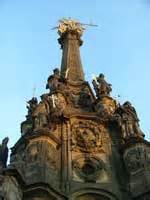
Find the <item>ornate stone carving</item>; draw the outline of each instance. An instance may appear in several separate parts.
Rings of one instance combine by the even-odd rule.
[[[57,165],[58,159],[58,155],[56,150],[54,146],[50,143],[45,140],[38,140],[33,142],[27,147],[26,154],[26,161],[27,165],[31,165],[37,163],[37,161],[40,165],[45,164],[47,164],[50,168],[54,170],[54,172],[57,171],[58,166]]]
[[[72,129],[72,148],[74,151],[89,152],[95,152],[100,150],[102,146],[102,131],[104,130],[103,127],[98,127],[97,124],[90,122],[79,122],[79,123],[73,126]]]
[[[22,192],[18,183],[16,179],[12,176],[6,176],[3,178],[3,182],[1,186],[0,187],[0,197],[2,197],[2,199],[7,200],[22,200],[23,197]]]
[[[110,97],[106,96],[104,97],[102,97],[97,103],[95,107],[95,109],[99,116],[105,118],[110,118],[113,114],[115,111],[117,107],[116,101]]]
[[[25,173],[24,174],[26,167],[26,152],[24,144],[23,146],[21,146],[16,150],[18,151],[16,151],[11,154],[10,158],[10,162],[9,167],[11,169],[15,169],[13,168],[17,169],[17,171],[22,175],[20,176],[24,177]],[[13,151],[13,149],[11,150]]]
[[[6,139],[5,137],[2,141],[2,144],[0,146],[0,174],[2,170],[4,168],[6,168],[7,161],[8,157],[8,147],[7,146],[9,139],[7,136]]]
[[[134,174],[138,172],[139,171],[143,170],[148,167],[150,163],[149,162],[148,156],[146,155],[148,155],[145,148],[142,146],[140,147],[135,147],[129,150],[127,150],[126,154],[125,152],[124,158],[127,170],[130,174]]]
[[[63,94],[59,93],[56,94],[52,96],[54,97],[51,98],[55,98],[53,100],[53,114],[51,115],[60,116],[61,116],[63,112],[66,107],[67,103],[65,98]]]
[[[125,102],[124,104],[117,109],[115,113],[116,115],[116,119],[117,119],[122,131],[122,135],[123,139],[127,140],[131,138],[132,137],[138,137],[143,139],[144,135],[139,126],[139,120],[136,111],[130,102]]]
[[[50,94],[52,94],[56,92],[58,88],[60,83],[59,84],[60,80],[60,73],[58,68],[57,68],[53,70],[53,75],[50,75],[48,78],[47,82],[46,89],[49,89],[50,90]]]
[[[28,113],[26,117],[27,117],[27,120],[31,120],[32,122],[32,115],[35,109],[38,104],[38,101],[36,97],[34,97],[26,103],[29,105],[27,105]]]
[[[80,93],[79,96],[78,104],[84,109],[92,110],[93,108],[91,94],[90,96],[89,89],[87,88],[83,88]]]
[[[82,90],[76,89],[77,90],[70,88],[69,91],[68,96],[69,102],[71,106],[72,107],[79,108],[80,91]]]
[[[44,94],[41,96],[41,100],[39,104],[35,104],[37,105],[32,109],[32,113],[30,108],[30,119],[32,120],[27,120],[21,124],[21,131],[24,135],[25,134],[31,130],[34,129],[39,129],[47,127],[51,128],[51,122],[58,121],[60,116],[62,116],[63,112],[66,107],[67,103],[66,98],[62,90],[62,93],[60,92],[55,93],[51,94]]]
[[[39,158],[38,158],[40,155],[39,143],[37,142],[32,143],[29,147],[28,145],[26,156],[26,160],[28,164],[28,160],[29,161],[32,163],[36,162]]]
[[[4,176],[2,175],[0,175],[0,200],[3,200],[4,195],[3,188]]]
[[[73,169],[77,176],[82,179],[86,182],[96,182],[96,181],[98,178],[100,174],[102,169],[103,169],[103,165],[102,161],[94,157],[80,157],[73,161]]]
[[[33,114],[34,122],[34,128],[38,128],[45,127],[47,125],[48,121],[48,114],[45,103],[43,102],[45,101],[41,101],[36,108]]]
[[[97,97],[100,98],[103,96],[109,96],[111,91],[112,91],[111,84],[110,84],[105,81],[105,77],[104,74],[100,74],[99,77],[97,77],[92,81],[96,94]]]
[[[36,97],[34,97],[26,103],[29,105],[26,106],[28,110],[28,114],[26,115],[26,119],[23,123],[22,121],[21,127],[21,131],[22,135],[24,135],[33,129],[34,119],[33,114],[38,104],[38,101]]]
[[[48,125],[49,128],[51,128],[52,122],[59,122],[60,118],[61,118],[66,107],[68,102],[67,103],[66,98],[63,93],[57,92],[57,93],[50,95],[45,94],[44,97],[44,99],[43,97],[41,103],[43,106],[42,112],[43,110],[43,115],[41,115],[38,117],[42,117],[43,121],[42,119],[43,123],[38,127],[43,127]],[[39,111],[38,110],[38,115],[39,115]]]
[[[140,160],[140,156],[136,149],[131,151],[127,154],[126,159],[126,165],[128,170],[132,173],[132,172],[136,172],[136,171],[140,170],[141,165]]]

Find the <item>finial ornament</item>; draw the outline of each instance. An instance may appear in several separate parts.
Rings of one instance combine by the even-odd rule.
[[[81,23],[73,19],[68,18],[70,19],[68,19],[64,18],[60,20],[59,21],[58,29],[58,33],[61,37],[64,33],[69,32],[73,32],[79,34],[79,36],[82,36],[83,32],[85,29]]]
[[[58,33],[61,37],[64,33],[68,32],[72,32],[77,33],[80,35],[78,36],[82,36],[83,33],[85,29],[85,26],[97,27],[98,25],[91,23],[81,23],[78,21],[74,19],[68,18],[61,18],[63,19],[59,20],[59,22],[58,26],[52,28],[52,30],[57,29],[58,29]]]

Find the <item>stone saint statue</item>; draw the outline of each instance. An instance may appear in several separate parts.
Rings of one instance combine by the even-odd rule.
[[[36,97],[34,97],[26,103],[28,104],[27,107],[28,111],[28,115],[27,116],[26,115],[27,119],[32,119],[32,113],[33,113],[35,109],[38,104],[38,101]]]
[[[85,88],[81,90],[80,95],[78,102],[78,104],[84,108],[92,109],[91,108],[92,104],[92,100],[90,94],[89,95],[89,90],[86,88]]]
[[[2,141],[2,144],[0,146],[0,169],[6,168],[8,156],[8,147],[7,146],[9,139],[7,136],[6,139],[5,137]]]
[[[125,102],[121,107],[120,105],[119,112],[120,117],[119,122],[121,123],[119,123],[122,130],[123,138],[125,139],[129,139],[131,137],[139,137],[143,138],[144,136],[144,135],[139,126],[139,120],[135,109],[130,102],[126,101],[128,102]]]
[[[110,84],[105,81],[105,77],[104,74],[100,74],[98,78],[97,76],[92,82],[96,93],[96,95],[99,99],[101,96],[109,96],[111,91],[112,91],[111,84]]]
[[[34,120],[34,128],[41,128],[46,126],[48,122],[49,107],[48,100],[48,96],[47,94],[43,94],[41,97],[41,101],[36,107],[32,115]]]
[[[53,70],[53,75],[50,75],[48,78],[47,82],[46,89],[49,89],[50,90],[50,94],[54,94],[57,89],[59,85],[60,76],[60,72],[58,68],[57,68]]]

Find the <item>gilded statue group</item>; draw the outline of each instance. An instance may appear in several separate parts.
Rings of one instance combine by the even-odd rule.
[[[81,36],[83,34],[84,28],[82,25],[82,24],[75,20],[69,19],[70,20],[63,18],[65,19],[60,20],[59,23],[60,21],[58,28],[58,33],[61,37],[62,35],[63,34],[69,31],[69,32],[73,31],[71,32],[76,32]]]

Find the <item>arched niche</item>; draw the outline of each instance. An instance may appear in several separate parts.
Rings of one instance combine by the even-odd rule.
[[[79,190],[72,194],[70,198],[70,200],[119,200],[119,198],[114,194],[109,192],[109,191],[101,189],[91,188],[84,188],[86,189]]]

